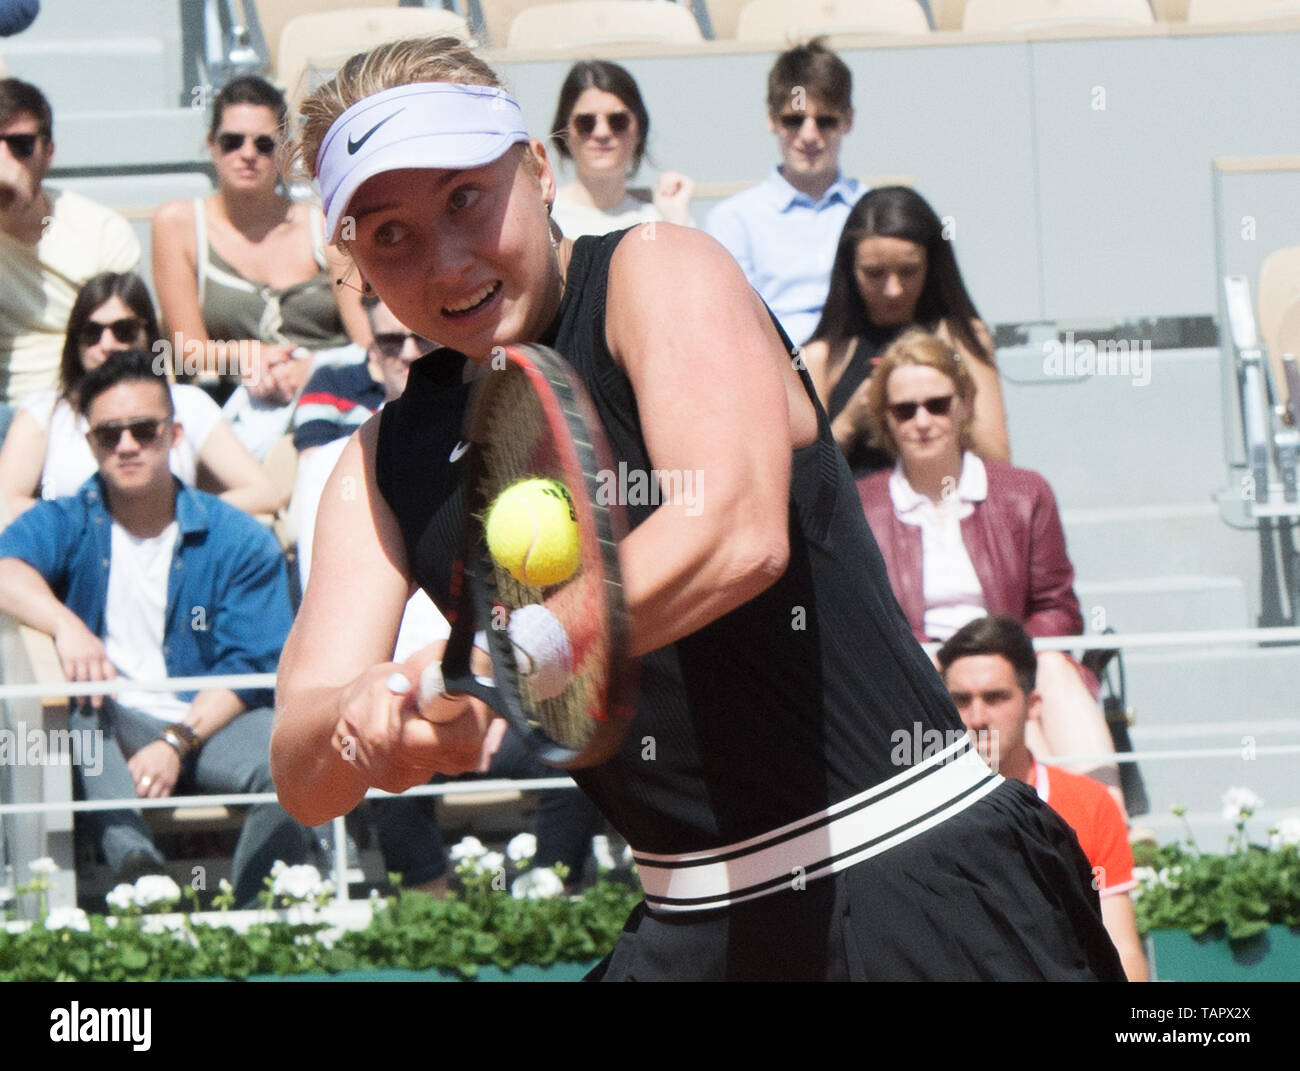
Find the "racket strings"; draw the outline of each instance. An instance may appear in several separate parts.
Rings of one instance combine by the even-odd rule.
[[[592,736],[597,724],[593,716],[603,711],[607,684],[608,645],[600,618],[602,599],[554,597],[557,590],[527,586],[484,554],[484,567],[491,571],[489,586],[498,601],[512,611],[531,604],[545,604],[560,620],[570,638],[576,658],[570,682],[558,695],[540,700],[533,697],[526,679],[513,682],[528,722],[558,744],[580,750]],[[563,463],[554,444],[553,432],[528,375],[513,365],[493,374],[493,404],[485,407],[488,415],[481,430],[482,459],[475,499],[483,513],[503,490],[521,479],[533,477],[556,479],[570,487],[576,499],[585,499],[588,493],[581,471],[575,472]],[[603,577],[601,554],[591,519],[580,514],[580,566],[572,578],[559,588],[583,587],[585,576]],[[507,648],[510,641],[498,632],[496,642]]]

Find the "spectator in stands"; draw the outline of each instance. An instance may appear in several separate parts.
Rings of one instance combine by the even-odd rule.
[[[849,212],[864,191],[857,181],[842,175],[838,166],[842,138],[852,130],[852,77],[847,65],[818,38],[780,54],[769,74],[767,95],[768,127],[776,136],[783,161],[762,184],[722,201],[709,213],[705,228],[732,253],[749,280],[775,314],[793,343],[802,343],[812,334],[826,298],[836,243]]]
[[[628,189],[628,180],[636,174],[645,155],[650,121],[638,87],[630,73],[619,64],[598,60],[575,63],[563,83],[552,127],[551,141],[560,155],[574,164],[576,181],[558,188],[551,215],[567,238],[604,234],[637,224],[662,221],[691,226],[689,207],[694,185],[687,176],[674,172],[660,172],[654,189]]]
[[[130,348],[151,349],[157,366],[164,360],[153,303],[144,282],[135,274],[101,273],[85,284],[73,304],[61,357],[59,390],[38,391],[20,404],[0,454],[0,488],[12,517],[31,507],[39,497],[53,499],[72,495],[96,471],[96,463],[86,437],[87,426],[77,407],[77,390],[88,372],[101,365],[111,353]],[[249,512],[273,512],[282,505],[269,477],[221,418],[220,410],[207,394],[195,386],[172,385],[170,389],[177,422],[184,431],[170,454],[172,472],[188,486],[204,484],[221,491],[226,501]]]
[[[54,157],[52,108],[38,88],[16,78],[0,79],[0,280],[0,438],[7,428],[12,406],[37,391],[56,388],[59,355],[72,305],[81,285],[100,271],[132,271],[139,263],[140,247],[131,227],[122,216],[79,195],[47,186],[44,181]]]
[[[312,538],[320,494],[349,436],[386,403],[401,395],[411,363],[435,349],[437,345],[409,331],[376,296],[361,299],[369,315],[373,340],[364,364],[322,368],[312,375],[294,414],[294,440],[300,451],[293,506],[302,589],[306,590],[310,572]],[[446,857],[433,797],[399,797],[373,803],[374,819],[387,870],[402,874],[404,887],[440,894],[446,889]],[[600,816],[588,798],[580,791],[561,789],[540,793],[537,820],[538,851],[535,863],[546,867],[562,861],[569,869],[570,885],[580,882],[592,835],[600,829]],[[555,776],[556,772],[537,760],[503,719],[497,719],[490,730],[478,772],[499,778],[529,779]],[[449,634],[448,625],[423,589],[414,592],[402,617],[393,657],[398,663]]]
[[[1094,884],[1100,896],[1102,918],[1130,981],[1148,981],[1148,970],[1128,892],[1137,885],[1133,877],[1133,860],[1123,816],[1105,790],[1093,780],[1037,762],[1025,739],[1026,728],[1038,719],[1044,702],[1035,687],[1037,662],[1031,638],[1014,618],[992,615],[968,623],[949,639],[937,654],[942,674],[957,708],[983,757],[1000,773],[1033,786],[1041,800],[1058,813],[1074,831],[1093,870]]]
[[[368,316],[372,341],[361,362],[322,367],[313,373],[296,405],[292,419],[293,439],[299,458],[292,501],[293,523],[298,542],[298,560],[302,589],[307,585],[317,504],[326,481],[348,437],[387,402],[397,398],[404,388],[410,364],[437,345],[409,332],[376,296],[368,295],[361,299]]]
[[[234,393],[225,410],[242,442],[260,459],[289,428],[293,401],[308,378],[316,352],[345,346],[351,338],[364,346],[369,340],[358,287],[335,284],[348,275],[343,259],[325,243],[321,213],[315,205],[295,202],[279,190],[278,156],[287,109],[281,92],[258,77],[240,77],[221,89],[214,103],[207,146],[217,175],[217,190],[206,198],[165,202],[153,219],[153,272],[164,320],[176,340],[176,358],[189,370],[191,355],[202,354],[205,370],[244,379],[245,389]]]
[[[0,610],[52,636],[65,673],[72,682],[273,672],[291,621],[283,556],[270,532],[238,509],[179,484],[168,467],[168,449],[181,435],[165,380],[153,373],[153,354],[135,349],[115,354],[87,374],[77,395],[99,471],[72,497],[37,504],[0,534]],[[104,732],[104,768],[98,776],[80,778],[86,799],[161,798],[180,792],[273,792],[268,766],[272,690],[216,687],[193,693],[123,692],[72,715],[72,729]],[[250,906],[275,860],[297,863],[308,857],[308,834],[274,802],[250,808],[232,863],[237,903]],[[101,850],[122,881],[159,869],[164,864],[138,811],[90,812]]]
[[[878,440],[898,464],[857,481],[866,516],[883,556],[894,593],[918,641],[945,641],[967,622],[989,614],[1007,614],[1019,620],[1033,637],[1066,636],[1082,633],[1082,617],[1073,586],[1074,575],[1053,493],[1041,475],[994,460],[982,460],[970,450],[976,386],[969,365],[948,343],[920,329],[909,330],[888,347],[869,381],[867,404],[878,431]],[[1044,699],[1041,737],[1031,740],[1035,751],[1048,756],[1113,754],[1113,743],[1081,667],[1062,651],[1041,651],[1037,681]],[[1122,809],[1123,800],[1114,763],[1087,771],[1107,786]]]
[[[892,464],[886,454],[869,446],[870,420],[866,399],[872,367],[885,347],[909,327],[922,326],[953,346],[962,356],[976,387],[974,419],[971,430],[973,451],[987,460],[1010,461],[1010,455],[1001,388],[994,361],[993,341],[965,288],[950,241],[937,214],[919,193],[897,186],[872,189],[854,206],[840,236],[826,302],[811,340],[803,348],[804,358],[839,445],[857,476]]]

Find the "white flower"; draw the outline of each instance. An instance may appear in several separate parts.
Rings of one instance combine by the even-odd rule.
[[[448,854],[453,861],[460,862],[478,859],[488,851],[476,837],[469,836],[464,838],[449,850]]]
[[[1158,876],[1156,870],[1150,867],[1141,866],[1133,868],[1133,876],[1141,885],[1148,888],[1153,887],[1158,883]]]
[[[48,876],[57,872],[59,868],[52,858],[48,857],[41,857],[30,862],[29,865],[30,872],[35,876],[43,875]]]
[[[1161,868],[1157,876],[1158,883],[1164,887],[1170,889],[1177,889],[1180,885],[1172,879],[1180,874],[1183,869],[1179,866],[1171,868]]]
[[[477,860],[478,865],[484,870],[493,873],[503,870],[505,866],[506,858],[502,852],[488,851]]]
[[[182,897],[181,889],[173,879],[166,875],[145,875],[137,879],[134,888],[135,902],[142,907],[148,907],[160,903],[174,903]]]
[[[613,857],[608,836],[601,834],[592,837],[591,850],[598,869],[602,871],[610,871],[616,869],[617,865]]]
[[[520,833],[510,840],[506,848],[506,854],[510,860],[520,865],[526,864],[537,854],[537,838],[531,833]]]
[[[128,910],[135,905],[135,887],[127,883],[121,883],[114,887],[105,897],[107,905],[119,912]]]
[[[0,904],[4,904],[15,900],[15,890],[9,886],[0,886]]]
[[[1250,789],[1242,787],[1235,787],[1228,790],[1223,797],[1223,809],[1222,814],[1225,821],[1234,823],[1249,817],[1263,807],[1263,800]]]
[[[82,909],[73,907],[64,907],[51,910],[45,921],[46,930],[73,929],[82,932],[89,932],[90,926],[88,917]]]
[[[511,894],[516,899],[541,899],[557,897],[564,893],[563,881],[551,869],[535,868],[518,877],[511,885]]]
[[[276,878],[288,868],[287,864],[281,860],[277,859],[273,864],[270,873],[271,878]]]
[[[323,893],[324,888],[320,874],[316,867],[305,864],[282,868],[274,877],[272,892],[274,896],[287,898],[293,900],[305,901]]]
[[[1283,845],[1300,845],[1300,816],[1292,816],[1283,820],[1280,824],[1278,834]]]
[[[223,878],[219,879],[218,888],[220,894],[227,895],[233,893],[233,887],[227,878]]]

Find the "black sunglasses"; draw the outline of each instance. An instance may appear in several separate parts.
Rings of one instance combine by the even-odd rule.
[[[144,323],[138,318],[130,317],[116,320],[110,323],[101,323],[91,320],[82,325],[78,334],[78,339],[82,347],[91,347],[100,341],[105,330],[110,331],[117,342],[125,345],[134,343],[139,337]]]
[[[172,424],[172,418],[135,418],[127,420],[107,422],[90,429],[88,435],[101,450],[111,451],[116,449],[124,431],[129,431],[134,441],[141,447],[148,447],[157,439],[163,427]]]
[[[800,131],[808,116],[800,113],[789,113],[780,115],[779,120],[781,125],[787,132],[794,133]],[[839,128],[841,121],[841,116],[830,114],[826,114],[813,117],[819,132],[823,134],[833,132]]]
[[[0,140],[7,144],[12,155],[17,159],[28,159],[34,154],[40,134],[24,133],[20,134],[8,134],[0,135]]]
[[[604,116],[611,132],[616,135],[624,133],[630,129],[633,117],[631,113],[625,110],[609,113]],[[571,120],[578,135],[584,138],[590,137],[594,132],[599,115],[590,113],[578,113],[573,115]]]
[[[379,354],[386,358],[396,358],[400,357],[407,339],[414,339],[421,356],[426,354],[437,348],[438,344],[413,332],[404,333],[398,332],[391,333],[378,333],[373,336],[374,347]]]
[[[246,140],[251,137],[255,148],[261,155],[268,156],[272,155],[275,151],[277,144],[276,138],[268,134],[264,134],[256,136],[231,132],[223,132],[218,134],[216,139],[218,146],[223,154],[229,154],[242,148]]]
[[[945,416],[949,413],[955,396],[950,394],[943,396],[930,398],[920,402],[903,402],[891,404],[886,407],[898,423],[905,423],[913,419],[922,406],[933,416]]]

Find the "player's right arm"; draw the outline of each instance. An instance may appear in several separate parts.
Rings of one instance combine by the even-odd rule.
[[[271,744],[271,767],[282,805],[304,825],[315,825],[353,809],[370,785],[395,792],[427,782],[435,772],[457,773],[476,768],[490,714],[478,700],[436,700],[420,714],[413,692],[421,669],[442,652],[430,647],[400,667],[391,661],[398,625],[411,590],[404,546],[395,517],[380,495],[373,475],[379,421],[375,418],[348,443],[321,497],[314,543],[312,578],[280,660],[275,724]],[[395,673],[405,675],[410,691],[396,695],[389,683]]]

